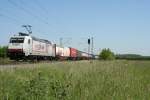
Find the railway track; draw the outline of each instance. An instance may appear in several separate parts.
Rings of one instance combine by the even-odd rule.
[[[64,60],[59,61],[61,60],[57,61],[52,60],[54,61],[35,61],[37,62],[33,61],[35,62],[31,61],[14,61],[10,60],[9,62],[5,63],[0,63],[0,70],[12,68],[17,68],[15,67],[19,68],[17,67],[23,68],[27,67],[32,68],[39,66],[37,65],[46,64],[51,64],[58,63],[66,62],[68,61]],[[74,62],[76,61],[71,61],[71,60],[68,62]],[[91,62],[90,59],[89,61]],[[79,61],[78,59],[77,61]],[[86,61],[88,61],[87,59]]]
[[[4,62],[0,63],[0,66],[5,66],[9,65],[7,66],[12,65],[20,65],[25,64],[23,65],[30,64],[35,64],[46,63],[50,63],[54,62],[52,63],[56,62],[60,62],[58,61],[33,61],[35,62],[31,61],[10,61],[6,63],[5,62],[3,63]]]
[[[55,63],[66,62],[66,60],[62,61],[38,61],[34,62],[30,61],[10,61],[6,63],[0,63],[0,68],[9,67],[21,67],[22,65],[25,66],[31,65],[32,67],[32,65],[45,64],[50,64]]]

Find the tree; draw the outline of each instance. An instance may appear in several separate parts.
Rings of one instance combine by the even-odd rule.
[[[99,55],[99,59],[108,60],[114,60],[115,59],[115,55],[114,54],[109,48],[107,50],[106,48],[102,50]]]
[[[0,46],[0,57],[5,58],[7,57],[7,48],[9,47],[5,46]]]

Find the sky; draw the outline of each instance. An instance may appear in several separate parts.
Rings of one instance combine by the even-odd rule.
[[[104,48],[109,48],[117,54],[125,54],[130,53],[134,54],[149,55],[150,57],[150,48],[149,44],[150,32],[150,0],[0,0],[0,45],[7,45],[10,37],[19,32],[27,32],[22,26],[27,24],[32,25],[33,36],[40,38],[47,39],[55,43],[60,44],[59,40],[62,38],[62,42],[64,46],[74,47],[78,49],[83,51],[87,51],[87,40],[90,36],[94,38],[94,52],[97,53]]]

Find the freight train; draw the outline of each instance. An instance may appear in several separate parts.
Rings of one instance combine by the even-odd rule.
[[[37,38],[25,33],[21,33],[21,32],[17,35],[15,35],[11,37],[9,42],[8,49],[8,57],[12,60],[65,60],[76,60],[89,59],[93,59],[95,55],[91,54],[77,50],[76,48],[68,47],[62,47],[55,44],[47,40],[43,39],[41,39]]]

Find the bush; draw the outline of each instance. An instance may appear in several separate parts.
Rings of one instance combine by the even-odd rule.
[[[7,48],[9,47],[5,46],[2,46],[4,47],[0,46],[0,57],[5,58],[7,57]]]
[[[99,57],[99,59],[108,60],[114,60],[115,58],[115,56],[113,52],[108,48],[109,49],[104,49],[100,52]]]

